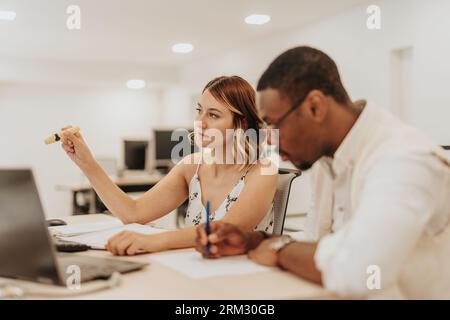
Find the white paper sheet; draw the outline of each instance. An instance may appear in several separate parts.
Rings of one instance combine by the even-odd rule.
[[[312,240],[308,239],[307,235],[304,231],[288,232],[285,231],[284,234],[286,234],[290,236],[297,241],[306,242],[312,242]]]
[[[117,227],[124,226],[120,219],[111,217],[106,221],[92,223],[70,224],[62,226],[56,226],[48,228],[51,233],[55,235],[64,236],[72,236],[79,235],[87,233],[100,231]]]
[[[204,259],[198,252],[192,251],[194,252],[178,252],[166,254],[155,254],[151,255],[150,260],[158,262],[167,266],[193,279],[198,279],[219,276],[248,274],[258,272],[270,271],[272,268],[259,265],[253,262],[244,255],[228,257],[224,257],[219,259]]]
[[[153,234],[168,231],[166,230],[152,227],[147,225],[135,224],[129,224],[122,226],[108,229],[108,230],[99,231],[75,236],[65,237],[58,237],[62,240],[76,242],[89,245],[93,249],[104,249],[109,239],[116,234],[126,230],[140,233],[145,234]]]

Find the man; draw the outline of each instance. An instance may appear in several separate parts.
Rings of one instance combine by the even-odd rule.
[[[369,102],[360,101],[353,104],[341,82],[337,67],[333,60],[321,51],[308,47],[297,47],[282,54],[276,58],[264,73],[258,83],[259,111],[269,125],[279,130],[279,148],[281,157],[290,161],[302,171],[313,167],[314,185],[314,210],[309,214],[306,229],[306,241],[294,241],[287,236],[270,237],[260,232],[248,232],[226,223],[216,222],[211,225],[211,233],[207,238],[204,226],[198,228],[197,250],[209,258],[248,253],[249,257],[259,263],[283,268],[343,296],[398,298],[450,298],[450,164],[440,147],[436,146],[420,133]],[[209,255],[205,250],[205,244],[210,243]]]

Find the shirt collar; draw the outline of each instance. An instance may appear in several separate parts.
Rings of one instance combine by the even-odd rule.
[[[345,170],[353,168],[356,159],[361,152],[360,152],[364,146],[364,141],[366,141],[366,134],[370,131],[371,119],[370,114],[373,107],[364,100],[358,100],[353,104],[363,109],[358,118],[339,146],[334,155],[333,158],[329,158],[325,159],[325,162],[330,169],[333,177],[342,174]]]

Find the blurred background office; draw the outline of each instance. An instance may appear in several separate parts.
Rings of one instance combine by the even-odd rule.
[[[79,125],[95,156],[113,177],[155,177],[156,168],[164,175],[164,163],[170,143],[166,136],[175,128],[192,128],[196,102],[205,84],[215,76],[236,74],[246,78],[254,85],[269,63],[284,50],[299,45],[315,46],[329,53],[338,64],[345,84],[353,99],[366,98],[391,111],[407,122],[423,130],[441,145],[450,145],[450,60],[450,2],[446,0],[339,0],[233,0],[229,1],[209,0],[0,0],[0,167],[33,167],[47,217],[67,216],[75,212],[74,202],[78,201],[79,213],[91,210],[82,195],[75,199],[69,187],[85,183],[79,170],[57,145],[44,146],[43,139],[68,124]],[[296,182],[288,211],[292,214],[308,211],[310,194],[308,173]],[[368,28],[367,21],[371,14],[367,9],[374,4],[379,8],[380,28]],[[68,29],[68,19],[78,13],[67,9],[73,5],[80,9],[80,29]]]

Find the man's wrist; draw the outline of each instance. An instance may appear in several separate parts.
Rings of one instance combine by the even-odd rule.
[[[252,231],[254,232],[249,232],[247,240],[247,251],[253,250],[254,249],[264,240],[271,237],[270,236],[270,235],[262,231]]]
[[[296,242],[294,241],[293,241],[286,244],[276,252],[277,260],[277,264],[281,269],[285,269],[283,265],[283,261],[284,253],[286,253],[286,249],[294,243]]]
[[[282,236],[275,238],[275,240],[271,242],[270,246],[276,256],[277,264],[280,268],[283,268],[282,262],[280,257],[282,256],[282,253],[286,247],[287,247],[295,241],[291,236],[287,235],[282,235]]]

